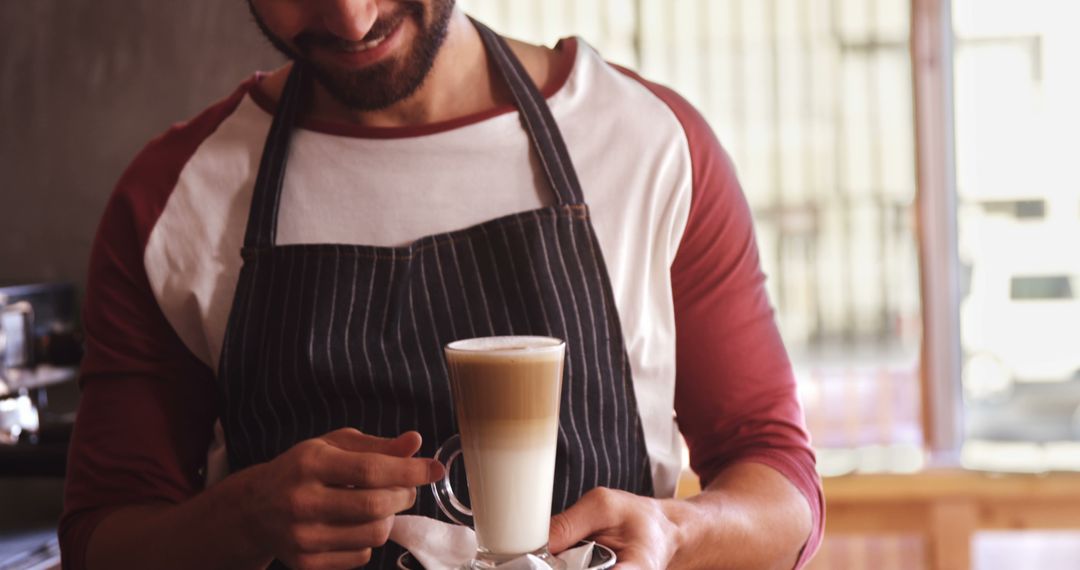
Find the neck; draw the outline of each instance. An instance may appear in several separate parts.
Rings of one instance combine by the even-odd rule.
[[[329,94],[318,82],[314,82],[314,91],[309,113],[314,118],[327,121],[378,127],[401,127],[427,124],[482,111],[497,103],[488,70],[484,48],[479,34],[463,11],[455,9],[449,23],[446,37],[423,84],[409,97],[383,109],[372,111],[360,111],[344,106]]]

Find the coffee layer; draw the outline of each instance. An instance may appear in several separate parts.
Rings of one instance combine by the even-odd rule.
[[[497,420],[523,420],[558,417],[562,377],[562,353],[549,351],[541,353],[509,351],[493,357],[491,353],[447,351],[447,359],[460,425],[472,421]]]

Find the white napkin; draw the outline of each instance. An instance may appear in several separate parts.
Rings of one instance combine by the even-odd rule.
[[[477,544],[474,531],[469,527],[446,523],[427,517],[411,515],[400,515],[395,517],[390,539],[405,548],[424,566],[425,570],[458,570],[475,555]],[[592,557],[593,542],[568,550],[557,557],[567,563],[567,570],[585,570]],[[501,570],[550,570],[550,567],[534,556],[527,555],[498,566]]]

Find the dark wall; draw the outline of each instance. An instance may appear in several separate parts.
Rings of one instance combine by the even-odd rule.
[[[228,93],[256,69],[272,69],[281,59],[267,46],[252,23],[243,0],[0,0],[0,285],[51,280],[73,281],[82,287],[92,239],[106,201],[118,177],[141,147],[172,123],[189,118]],[[59,517],[62,479],[4,479],[0,480],[0,533],[49,526]]]
[[[175,122],[188,118],[227,94],[255,70],[275,68],[282,61],[260,36],[242,0],[0,0],[0,285],[51,280],[70,280],[82,285],[93,234],[113,185],[138,150],[150,139]]]

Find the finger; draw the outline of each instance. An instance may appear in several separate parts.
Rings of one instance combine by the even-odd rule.
[[[394,487],[385,489],[365,489],[323,488],[317,501],[321,512],[319,519],[329,523],[348,524],[362,523],[390,517],[408,509],[415,503],[416,487]]]
[[[293,530],[293,540],[299,552],[310,554],[326,552],[349,552],[364,548],[370,548],[379,547],[385,544],[389,538],[394,519],[392,517],[360,525],[338,526],[321,524],[313,525],[304,525]]]
[[[621,520],[622,500],[617,491],[600,487],[589,491],[576,503],[562,513],[551,518],[549,546],[553,552],[561,552],[580,541],[599,532],[619,526]]]
[[[408,431],[397,436],[387,441],[387,446],[382,452],[400,457],[410,457],[416,454],[420,449],[422,442],[422,437],[418,432],[412,431]]]
[[[410,457],[418,451],[422,442],[420,434],[414,431],[404,433],[394,438],[384,438],[364,433],[354,428],[342,428],[326,434],[319,439],[342,450],[359,452],[380,453],[402,457]]]
[[[291,568],[295,568],[299,570],[347,570],[365,565],[371,560],[371,549],[359,549],[354,551],[340,552],[306,553],[291,557],[286,557],[283,561]]]
[[[342,450],[329,446],[314,460],[315,465],[313,471],[318,480],[328,485],[347,486],[369,489],[375,489],[391,487],[415,487],[428,484],[442,478],[444,471],[442,465],[432,459],[420,458],[404,458],[376,453],[361,453]]]

